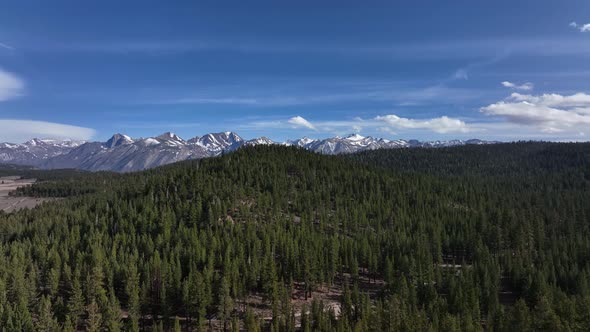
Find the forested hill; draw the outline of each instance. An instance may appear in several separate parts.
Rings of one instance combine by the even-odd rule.
[[[244,148],[220,157],[179,163],[137,173],[125,174],[97,173],[44,182],[20,190],[19,194],[69,197],[29,210],[0,216],[0,326],[13,330],[158,330],[238,329],[284,331],[465,331],[590,330],[590,144],[520,143],[430,150],[426,149],[372,151],[353,156],[325,156],[292,147],[262,146]]]
[[[585,173],[586,180],[590,178],[590,143],[517,142],[516,142],[514,143],[498,144],[482,146],[478,145],[470,145],[446,148],[432,149],[427,148],[413,149],[399,149],[366,151],[350,155],[349,157],[367,164],[393,169],[397,171],[420,173],[441,176],[449,175],[468,176],[497,176],[518,177],[523,176],[546,175],[571,171]]]

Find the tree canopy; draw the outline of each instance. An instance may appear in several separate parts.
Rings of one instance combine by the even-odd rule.
[[[215,158],[183,162],[136,173],[125,174],[35,171],[42,182],[18,190],[17,195],[66,197],[29,210],[0,214],[0,325],[8,331],[67,330],[83,329],[91,331],[146,330],[351,331],[465,331],[590,330],[590,143],[519,143],[437,149],[407,149],[371,151],[348,156],[324,156],[293,147],[273,146],[249,147]],[[326,289],[337,289],[335,298],[319,296]]]

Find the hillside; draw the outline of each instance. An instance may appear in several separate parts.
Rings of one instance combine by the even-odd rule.
[[[590,330],[590,144],[518,143],[435,149],[378,150],[347,156],[325,156],[294,147],[272,146],[246,147],[219,157],[182,162],[131,174],[79,173],[72,177],[58,177],[18,190],[21,195],[67,197],[51,204],[0,216],[0,325],[10,330],[56,329],[63,330],[102,328],[112,330],[191,329],[233,329],[287,331],[373,331]]]

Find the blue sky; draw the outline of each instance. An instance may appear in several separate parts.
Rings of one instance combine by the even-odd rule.
[[[117,131],[139,138],[172,130],[186,139],[209,132],[232,130],[247,138],[266,136],[276,140],[307,136],[317,138],[353,133],[390,138],[447,139],[451,138],[589,140],[590,123],[590,24],[590,1],[389,1],[385,2],[309,1],[164,2],[138,1],[56,1],[47,2],[19,0],[3,2],[0,14],[0,141],[22,141],[34,137],[46,137],[105,140]]]

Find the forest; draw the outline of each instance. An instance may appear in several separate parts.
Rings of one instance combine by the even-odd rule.
[[[2,169],[4,173],[18,172],[42,180],[35,185],[19,189],[14,195],[61,198],[35,208],[0,214],[0,321],[1,331],[452,331],[590,331],[590,143],[522,142],[434,149],[396,149],[368,151],[351,155],[329,156],[285,146],[250,146],[218,157],[182,162],[136,173],[89,173],[70,170],[49,171]]]

